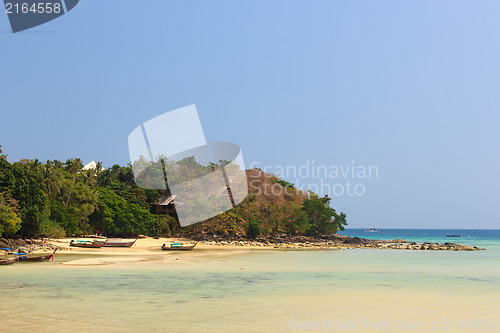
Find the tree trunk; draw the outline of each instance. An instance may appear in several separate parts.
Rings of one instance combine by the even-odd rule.
[[[70,199],[72,192],[72,191],[74,184],[76,176],[76,173],[73,178],[72,184],[70,188],[70,193],[69,191],[68,199],[66,203],[65,208],[67,208],[69,204]]]

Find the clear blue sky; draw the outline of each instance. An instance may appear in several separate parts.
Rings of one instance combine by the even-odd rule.
[[[61,18],[23,33],[11,34],[6,14],[0,13],[1,77],[0,84],[1,110],[0,145],[11,161],[27,158],[52,159],[82,158],[84,162],[103,161],[105,166],[128,163],[127,136],[137,125],[164,112],[190,104],[196,104],[208,141],[228,141],[240,144],[248,167],[253,161],[264,165],[301,166],[308,161],[327,166],[377,165],[379,178],[351,180],[365,185],[366,193],[362,196],[335,195],[332,206],[347,213],[351,227],[366,227],[368,213],[374,226],[385,228],[500,228],[500,128],[500,1],[292,1],[253,1],[81,0],[79,5]],[[332,184],[342,182],[346,179],[324,179]],[[316,179],[300,179],[306,183],[320,182]]]

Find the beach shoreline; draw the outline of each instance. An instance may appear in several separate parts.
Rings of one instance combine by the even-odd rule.
[[[15,251],[23,251],[28,253],[41,252],[51,252],[57,249],[58,254],[100,254],[104,255],[125,254],[129,255],[161,252],[162,245],[178,242],[196,244],[195,250],[220,250],[243,249],[262,250],[285,249],[316,250],[330,250],[365,249],[398,250],[443,251],[472,251],[485,250],[474,246],[469,246],[452,243],[422,243],[410,242],[403,239],[387,240],[379,240],[345,236],[336,234],[319,237],[294,236],[290,237],[262,237],[255,239],[231,239],[214,236],[208,237],[165,237],[151,237],[143,236],[137,239],[133,247],[115,247],[89,248],[71,247],[70,242],[78,238],[70,237],[38,240],[34,239],[2,240],[2,248],[11,248],[11,251],[2,250],[4,255]],[[77,239],[92,241],[93,237],[81,237]]]

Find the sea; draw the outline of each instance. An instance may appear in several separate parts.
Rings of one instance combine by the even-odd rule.
[[[451,242],[484,248],[484,251],[426,251],[381,249],[303,250],[202,249],[181,253],[159,251],[137,256],[122,254],[101,258],[95,255],[56,255],[54,262],[38,263],[20,263],[10,266],[0,266],[0,332],[66,332],[70,330],[118,332],[435,332],[500,332],[500,230],[383,229],[376,233],[365,232],[361,229],[347,229],[340,234],[375,239],[402,239],[418,242]],[[445,235],[454,233],[463,237],[450,238]]]
[[[347,229],[344,231],[340,231],[339,234],[354,237],[387,240],[402,239],[419,243],[427,242],[440,243],[448,242],[471,246],[476,246],[482,248],[488,247],[491,250],[499,250],[500,230],[472,229],[381,229],[376,232],[366,232],[365,229]],[[462,237],[448,237],[445,235],[459,235]]]

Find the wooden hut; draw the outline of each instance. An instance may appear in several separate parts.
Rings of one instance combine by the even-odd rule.
[[[152,208],[151,209],[152,213],[159,214],[168,214],[176,218],[177,218],[176,209],[175,211],[174,199],[177,197],[174,195],[165,195],[161,197],[160,197],[158,201],[157,202],[152,204]]]

